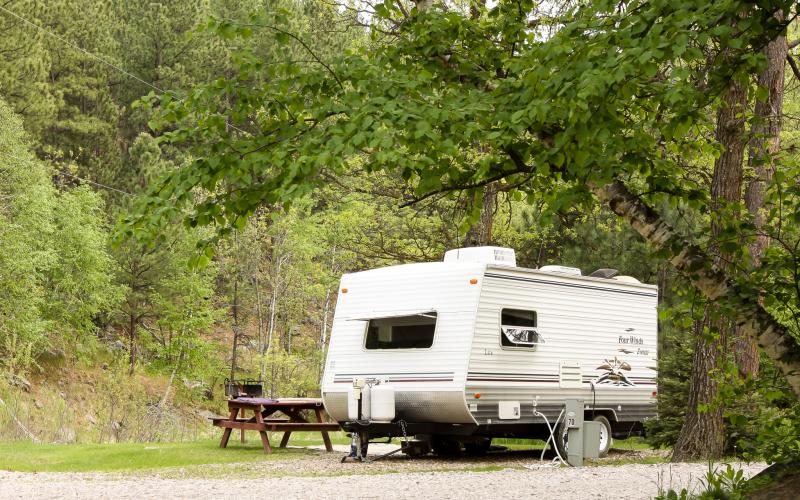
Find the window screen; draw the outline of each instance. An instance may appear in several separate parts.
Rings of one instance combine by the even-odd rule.
[[[369,321],[365,345],[366,349],[395,349],[428,348],[432,346],[437,317],[435,312],[400,317],[373,319]]]
[[[536,311],[513,309],[503,309],[501,313],[501,345],[511,347],[527,347],[532,348],[543,342],[536,329],[537,323]]]

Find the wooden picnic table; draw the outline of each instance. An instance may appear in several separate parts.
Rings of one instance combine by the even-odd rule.
[[[307,431],[315,431],[321,433],[326,449],[330,453],[333,449],[328,432],[340,430],[339,424],[331,422],[326,422],[324,408],[321,399],[313,398],[293,398],[279,399],[257,398],[240,398],[228,400],[229,418],[212,418],[213,425],[224,428],[223,435],[219,447],[226,448],[232,429],[240,429],[243,443],[245,430],[255,430],[259,432],[265,453],[271,453],[272,450],[267,432],[284,432],[280,445],[281,449],[286,446],[292,432]],[[317,422],[309,422],[303,415],[303,411],[314,411]],[[273,418],[274,414],[281,412],[287,418]],[[249,418],[245,417],[245,412],[252,412],[253,416]]]

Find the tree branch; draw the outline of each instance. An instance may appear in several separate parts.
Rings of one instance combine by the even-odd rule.
[[[794,59],[791,54],[787,54],[787,61],[788,61],[794,75],[799,81],[800,79],[800,67],[799,69],[796,62]]]
[[[759,292],[745,289],[722,270],[716,267],[708,254],[676,232],[655,210],[633,194],[621,181],[617,180],[605,186],[589,185],[595,195],[615,213],[626,220],[642,237],[657,249],[668,251],[674,267],[689,278],[694,286],[710,300],[720,301],[729,307],[730,313],[743,333],[755,341],[776,364],[787,379],[795,395],[800,397],[800,346],[785,326],[778,322],[759,302]]]
[[[525,172],[530,172],[530,167],[520,160],[522,159],[517,154],[516,158],[520,163],[514,162],[518,170],[501,172],[483,180],[469,183],[462,184],[448,185],[436,190],[429,192],[422,196],[401,204],[399,208],[404,208],[413,205],[438,194],[482,187],[488,184],[512,175]]]
[[[251,24],[246,26],[260,27],[270,29],[288,36],[300,43],[307,52],[311,55],[313,59],[327,70],[336,81],[340,88],[344,90],[343,84],[332,68],[321,59],[308,45],[308,44],[295,34],[283,29],[274,26],[261,24]]]

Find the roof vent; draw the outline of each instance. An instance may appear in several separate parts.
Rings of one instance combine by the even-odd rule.
[[[569,275],[576,276],[581,276],[582,274],[580,269],[571,267],[556,265],[548,265],[540,268],[539,267],[539,271],[551,273],[556,273]]]
[[[619,271],[615,269],[605,268],[598,269],[589,275],[591,277],[602,278],[608,279],[612,278],[617,275]]]
[[[485,246],[483,247],[472,247],[449,250],[445,253],[444,262],[462,262],[483,263],[510,266],[515,268],[516,264],[515,254],[514,249],[498,247]]]

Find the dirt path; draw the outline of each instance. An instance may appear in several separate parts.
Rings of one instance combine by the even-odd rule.
[[[313,453],[298,459],[241,464],[214,465],[125,475],[121,474],[29,473],[0,472],[0,498],[190,498],[194,499],[215,498],[356,498],[365,499],[424,498],[469,499],[473,498],[602,499],[636,499],[651,498],[663,488],[696,488],[708,469],[705,464],[648,464],[602,465],[579,468],[562,467],[557,469],[542,466],[531,452],[508,451],[477,459],[433,459],[411,460],[399,457],[369,464],[339,464],[340,454]],[[740,465],[749,477],[764,468],[764,464]]]

